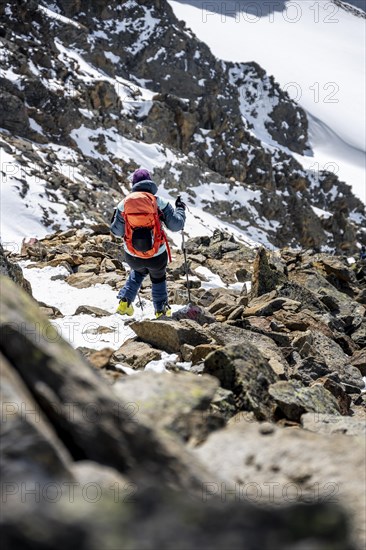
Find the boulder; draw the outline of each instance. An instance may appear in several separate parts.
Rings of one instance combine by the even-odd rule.
[[[269,394],[275,401],[282,412],[289,420],[299,421],[302,414],[306,412],[320,413],[338,415],[340,414],[338,404],[334,396],[321,385],[317,385],[310,387],[305,387],[298,381],[293,380],[291,381],[280,381],[271,385],[268,390]]]
[[[128,403],[137,410],[134,415],[135,421],[143,424],[152,425],[172,432],[181,439],[192,444],[203,441],[214,426],[214,417],[207,412],[218,387],[218,380],[208,375],[198,377],[190,373],[168,374],[162,374],[143,372],[136,376],[126,378],[114,384],[113,390],[124,403]],[[216,415],[216,427],[222,427],[223,421],[219,422]]]
[[[193,499],[184,492],[175,492],[159,483],[147,487],[129,480],[125,483],[119,474],[101,472],[82,464],[75,472],[80,480],[66,485],[61,497],[53,502],[42,499],[38,505],[33,502],[24,507],[17,501],[8,503],[2,514],[2,540],[6,548],[39,548],[41,539],[43,547],[55,550],[64,550],[65,546],[82,550],[95,550],[121,547],[121,541],[132,550],[149,550],[177,548],[197,548],[217,550],[237,549],[254,550],[272,550],[276,548],[305,548],[309,550],[356,550],[352,540],[346,514],[337,505],[320,502],[315,502],[306,506],[289,503],[285,508],[260,507],[248,501],[236,502],[222,491],[223,495],[210,496],[215,490],[218,494],[219,483],[211,481],[203,486],[200,499]],[[83,483],[88,472],[93,476],[91,481]]]
[[[196,456],[224,479],[224,483],[212,479],[211,489],[224,499],[230,494],[238,500],[249,499],[259,505],[264,502],[270,505],[276,504],[287,507],[289,503],[333,502],[345,507],[350,513],[356,548],[362,549],[366,541],[366,530],[364,520],[366,509],[364,494],[366,467],[366,459],[364,438],[339,434],[328,435],[315,433],[297,428],[287,428],[271,425],[243,421],[234,423],[222,430],[212,433],[204,443],[193,452]],[[308,538],[305,548],[312,544]]]
[[[347,364],[349,364],[349,357],[345,354],[340,346],[332,339],[313,329],[304,332],[294,338],[292,343],[293,347],[297,350],[302,358],[311,357],[320,362],[322,362],[332,371],[342,374]]]
[[[2,109],[0,113],[0,127],[7,130],[13,134],[18,135],[25,136],[29,130],[30,126],[28,115],[24,102],[20,98],[1,88],[0,95],[0,101],[2,105],[6,105],[7,109]]]
[[[72,267],[79,266],[84,263],[84,261],[83,257],[77,254],[74,254],[62,253],[60,254],[56,254],[54,258],[48,261],[47,260],[47,265],[53,267],[59,266],[61,264],[62,266],[65,262],[68,264]]]
[[[0,348],[8,361],[21,377],[33,395],[68,448],[73,457],[92,460],[106,466],[114,467],[121,473],[128,472],[133,476],[142,468],[157,479],[165,480],[174,485],[199,490],[207,475],[200,465],[195,463],[178,442],[167,434],[158,433],[153,429],[135,422],[127,404],[113,397],[110,388],[70,345],[63,341],[53,326],[39,312],[38,305],[6,277],[2,277],[1,312],[0,320],[3,337]]]
[[[366,347],[366,320],[363,320],[361,324],[351,335],[352,340],[359,346],[362,347]]]
[[[311,382],[310,386],[313,387],[317,385],[321,386],[330,392],[335,398],[338,404],[339,410],[342,415],[346,415],[350,414],[350,408],[352,401],[351,396],[347,392],[344,384],[339,383],[339,377],[333,373],[332,375],[328,376],[321,377]]]
[[[228,345],[218,350],[214,351],[207,356],[204,363],[204,373],[210,374],[218,378],[223,388],[234,392],[235,397],[236,407],[238,411],[243,410],[253,411],[258,419],[267,419],[272,418],[275,407],[275,403],[268,393],[268,387],[279,379],[263,355],[250,342]]]
[[[126,340],[120,348],[114,352],[112,359],[112,363],[125,363],[131,366],[135,369],[142,369],[151,361],[160,359],[161,355],[161,351],[155,349],[147,343],[130,339]]]
[[[193,365],[197,364],[204,360],[207,356],[210,353],[215,350],[220,348],[222,346],[219,346],[215,344],[202,344],[193,348],[190,358],[190,361],[191,359]]]
[[[47,317],[55,319],[55,318],[59,318],[64,317],[62,313],[57,307],[48,305],[43,302],[38,301],[39,307],[40,307],[40,311],[45,315],[47,315]]]
[[[299,310],[301,306],[301,302],[282,297],[275,297],[275,291],[272,292],[261,296],[250,301],[244,311],[243,316],[248,317],[253,315],[262,316],[269,316],[273,314],[277,311],[282,309],[286,312],[295,312]]]
[[[169,320],[171,321],[159,320],[145,320],[138,322],[133,322],[130,327],[142,341],[150,344],[169,353],[179,352],[183,344],[197,345],[210,343],[212,340],[198,323],[189,319],[185,319],[181,321]]]
[[[51,481],[72,480],[73,476],[70,470],[72,459],[66,447],[58,438],[54,429],[31,394],[21,378],[4,356],[0,353],[1,387],[1,449],[1,458],[0,467],[3,486],[5,493],[4,497],[11,495],[13,489],[17,488],[17,496],[20,500],[20,483],[28,483],[34,486],[36,482],[46,483]]]
[[[351,299],[349,295],[343,293],[338,290],[324,277],[317,271],[308,269],[296,272],[292,274],[291,279],[316,295],[327,308],[339,319],[343,322],[345,327],[350,331],[356,330],[360,325],[365,314],[365,307],[357,302]]]
[[[207,327],[207,332],[215,341],[219,345],[223,346],[227,344],[244,343],[248,342],[259,350],[263,357],[267,359],[274,372],[279,376],[283,376],[288,371],[288,364],[281,350],[272,339],[267,336],[248,330],[220,323],[215,323]]]

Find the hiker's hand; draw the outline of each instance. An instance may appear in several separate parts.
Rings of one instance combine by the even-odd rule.
[[[186,205],[182,200],[180,196],[178,196],[175,202],[175,207],[178,208],[182,208],[184,210],[186,209]]]

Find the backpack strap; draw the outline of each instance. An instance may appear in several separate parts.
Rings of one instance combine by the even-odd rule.
[[[164,230],[162,230],[162,236],[166,246],[168,257],[169,263],[173,262],[172,261],[171,251],[170,248],[166,234]]]
[[[167,236],[163,228],[162,223],[164,216],[164,215],[161,209],[159,207],[158,210],[158,214],[160,223],[161,231],[162,242],[164,242],[166,246],[168,256],[168,260],[170,264],[172,261],[172,259],[170,247],[168,241]]]

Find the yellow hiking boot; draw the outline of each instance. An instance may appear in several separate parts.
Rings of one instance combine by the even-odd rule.
[[[132,316],[134,312],[134,308],[133,308],[132,304],[124,300],[121,300],[116,311],[116,313],[118,313],[121,315],[125,315]]]
[[[172,313],[169,305],[167,304],[165,304],[162,311],[159,311],[155,312],[155,316],[157,319],[163,316],[171,317]]]

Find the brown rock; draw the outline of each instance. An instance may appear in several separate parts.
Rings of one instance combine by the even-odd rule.
[[[114,352],[114,350],[110,348],[105,348],[103,349],[95,352],[88,355],[88,360],[95,368],[100,369],[105,368],[109,365],[110,361],[111,358]]]
[[[154,349],[147,343],[130,339],[125,342],[122,345],[118,350],[114,352],[112,359],[113,363],[125,363],[136,369],[143,369],[149,361],[160,359],[161,355],[161,351]]]
[[[82,256],[74,254],[68,254],[64,253],[66,254],[57,254],[54,259],[47,261],[47,265],[53,267],[55,267],[66,262],[72,267],[78,266],[84,263],[84,260]]]
[[[208,354],[215,350],[220,348],[220,346],[212,344],[202,344],[195,347],[194,348],[192,352],[191,359],[193,365],[199,363],[206,358]]]
[[[130,325],[131,328],[141,340],[166,351],[169,353],[179,352],[182,345],[187,343],[191,345],[197,345],[211,342],[211,339],[198,323],[191,320],[185,319],[181,321],[172,321],[156,320],[152,321],[146,320],[139,322],[135,322]]]
[[[92,315],[96,317],[100,317],[109,316],[112,314],[106,310],[93,306],[83,305],[79,305],[74,314],[75,315],[83,314]]]
[[[350,362],[351,364],[359,369],[362,375],[362,376],[366,376],[366,349],[361,350],[357,351],[352,355]]]

